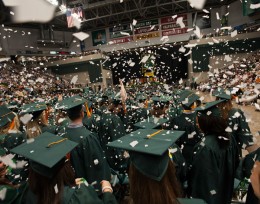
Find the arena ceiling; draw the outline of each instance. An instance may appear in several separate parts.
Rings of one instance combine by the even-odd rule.
[[[187,0],[58,0],[59,5],[66,5],[66,7],[73,7],[82,6],[84,10],[85,19],[80,30],[87,31],[112,26],[124,23],[129,23],[133,21],[133,19],[138,20],[157,18],[165,16],[169,16],[174,15],[180,13],[184,13],[191,12],[195,11],[190,5]],[[56,30],[68,30],[67,25],[67,21],[65,13],[58,8],[54,19],[50,23],[54,28]],[[236,0],[207,0],[204,8],[208,9],[215,7],[219,7],[223,5],[228,5]],[[25,27],[40,27],[36,24],[30,24],[16,25],[10,24],[14,26]],[[74,32],[75,28],[74,28],[69,29]]]

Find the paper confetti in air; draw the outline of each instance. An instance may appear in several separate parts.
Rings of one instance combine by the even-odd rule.
[[[173,149],[169,149],[169,151],[172,155],[173,154],[179,150],[176,148],[171,148]]]
[[[140,63],[144,63],[148,60],[150,56],[149,55],[145,55],[147,56],[144,56],[140,62]]]
[[[138,140],[137,142],[136,140],[132,142],[129,144],[133,147],[134,147],[138,144]]]
[[[188,0],[188,2],[189,2],[191,7],[199,10],[202,10],[206,2],[206,0]]]
[[[71,81],[71,84],[76,84],[76,83],[78,79],[78,75],[77,75],[73,76],[73,77]]]
[[[56,195],[59,191],[58,190],[57,183],[54,187],[55,193]]]
[[[33,0],[24,0],[19,2],[19,5],[17,5],[13,8],[15,14],[13,20],[17,23],[34,22],[38,22],[45,23],[50,21],[54,16],[54,15],[56,8],[57,7],[44,0],[37,0],[39,1]]]
[[[130,36],[130,33],[124,32],[120,32],[121,36],[122,35]]]
[[[5,200],[7,191],[7,188],[3,187],[0,191],[0,200],[3,200],[1,201]]]
[[[225,130],[225,131],[230,133],[234,131],[229,127],[228,126]]]
[[[27,114],[23,115],[21,118],[20,116],[20,121],[24,124],[26,125],[32,118],[34,116],[31,114]]]
[[[176,22],[176,23],[180,25],[181,28],[184,28],[185,26],[185,24],[183,22],[183,17],[179,17]]]
[[[211,195],[215,195],[216,193],[216,191],[214,190],[212,190],[210,191]]]
[[[72,35],[81,41],[83,41],[89,37],[89,34],[82,32],[79,32],[75,33]]]
[[[134,25],[135,26],[137,22],[138,21],[134,19],[132,23],[132,25]]]
[[[250,4],[250,9],[256,9],[260,8],[260,3],[256,4]]]
[[[43,78],[39,78],[35,81],[38,82],[43,83],[44,81],[44,79]]]
[[[94,162],[95,165],[99,164],[99,163],[98,159],[95,159]]]
[[[237,34],[237,30],[235,30],[231,32],[231,37],[235,37],[238,33]]]

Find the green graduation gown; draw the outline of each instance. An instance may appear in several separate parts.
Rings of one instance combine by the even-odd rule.
[[[254,144],[253,137],[253,136],[251,133],[249,126],[247,122],[244,114],[242,110],[233,108],[229,111],[228,116],[228,126],[231,128],[233,136],[234,136],[240,149],[244,148],[244,149],[249,146]]]
[[[98,136],[94,133],[93,133],[88,130],[84,126],[73,128],[66,127],[64,132],[60,134],[62,137],[67,138],[72,141],[79,143],[79,144],[75,149],[71,151],[71,159],[72,165],[75,170],[76,178],[85,178],[89,184],[95,182],[97,183],[96,187],[100,189],[100,182],[103,180],[110,180],[111,176],[111,172],[106,160],[105,156],[98,140]]]
[[[25,141],[26,137],[25,134],[21,133],[7,133],[9,134],[0,135],[0,145],[1,147],[6,149],[8,152],[7,151],[7,155],[11,149],[21,144]]]
[[[196,144],[201,140],[201,135],[200,135],[198,130],[196,127],[196,114],[195,112],[191,112],[189,113],[183,113],[178,117],[172,119],[170,123],[170,129],[180,130],[181,131],[185,131],[185,134],[180,137],[176,143],[178,146],[182,148],[182,153],[189,167],[193,156],[193,149]]]
[[[71,188],[67,186],[64,187],[62,196],[61,200],[61,204],[83,204],[81,203],[90,204],[117,204],[117,202],[113,194],[108,192],[101,195],[102,199],[99,198],[93,187],[89,186],[84,185],[86,184],[81,184],[81,185],[77,187]],[[24,188],[26,189],[21,192],[22,195],[12,193],[16,196],[16,198],[14,204],[33,204],[37,203],[37,198],[30,190],[28,185],[27,184]]]
[[[238,152],[237,145],[235,141],[232,136],[230,141],[230,145],[226,148],[220,148],[218,141],[218,136],[212,135],[206,135],[204,141],[196,145],[194,149],[194,156],[191,169],[189,173],[188,183],[189,187],[188,189],[189,195],[193,198],[199,198],[205,200],[209,204],[228,204],[231,202],[233,190],[235,173],[237,167],[238,161]]]
[[[108,143],[118,139],[125,135],[126,133],[123,122],[121,120],[118,116],[110,113],[105,113],[101,116],[100,123],[100,127],[99,134],[100,142],[102,147],[105,152],[106,157],[110,167],[115,170],[120,170],[125,168],[126,162],[124,158],[123,157],[123,151],[121,150],[111,148],[106,146]]]

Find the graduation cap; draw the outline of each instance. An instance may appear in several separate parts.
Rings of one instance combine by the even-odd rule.
[[[186,107],[191,107],[193,103],[197,101],[197,99],[198,101],[200,97],[192,92],[193,91],[185,90],[184,93],[183,92],[178,100],[180,103]]]
[[[134,125],[134,126],[144,129],[154,129],[161,126],[163,124],[169,121],[168,120],[168,119],[163,118],[149,117],[149,118],[139,122],[135,124]]]
[[[45,103],[41,102],[36,102],[38,103],[33,103],[24,105],[20,108],[21,112],[21,114],[29,113],[40,112],[41,112],[47,109],[47,105]]]
[[[8,109],[6,105],[2,105],[1,107],[0,105],[0,127],[6,126],[5,125],[8,123],[12,121],[15,116],[15,114],[9,109]]]
[[[162,179],[167,169],[169,160],[168,148],[172,146],[174,142],[178,140],[185,132],[183,131],[178,131],[146,129],[141,129],[136,131],[135,131],[108,144],[107,146],[121,149],[128,150],[130,154],[130,158],[132,163],[138,171],[139,171],[144,175],[154,180],[159,181]]]
[[[78,144],[65,138],[59,137],[55,135],[48,132],[46,132],[35,138],[34,137],[34,141],[30,143],[24,143],[12,149],[11,148],[11,152],[25,157],[30,160],[30,164],[32,169],[36,172],[46,177],[51,178],[56,174],[61,166],[64,162],[64,159],[67,153],[74,149]]]
[[[209,116],[212,115],[217,117],[221,117],[221,114],[219,108],[217,108],[217,105],[226,100],[216,100],[218,101],[214,101],[206,103],[206,104],[195,109],[195,111],[199,112],[198,116],[200,116],[200,114],[204,114],[205,116],[205,114]]]
[[[214,96],[221,99],[229,100],[233,97],[232,96],[230,91],[225,91],[224,89],[218,88],[218,89],[213,91],[212,94]]]
[[[63,100],[59,102],[55,105],[55,109],[59,109],[68,110],[83,104],[86,102],[86,99],[83,98],[77,95],[76,96],[70,97]]]

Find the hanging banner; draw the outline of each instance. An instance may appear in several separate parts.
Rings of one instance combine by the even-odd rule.
[[[121,38],[112,40],[113,44],[118,44],[125,43],[133,41],[133,37],[131,36],[129,37]]]
[[[158,31],[159,29],[159,25],[153,25],[155,26],[143,27],[144,28],[135,29],[135,34],[150,33],[148,32]]]
[[[95,46],[105,44],[107,43],[106,36],[106,31],[104,28],[103,30],[93,31],[92,34],[92,38],[93,46]]]
[[[150,20],[139,22],[133,27],[137,28],[146,27],[147,26],[158,25],[159,23],[158,19],[152,19],[154,20]]]
[[[134,38],[136,40],[143,40],[153,38],[160,37],[160,32],[155,32],[151,33],[143,34],[139,35],[135,35]]]
[[[176,28],[176,29],[165,31],[162,32],[162,36],[167,36],[176,35],[183,34],[187,33],[188,28]]]
[[[182,14],[175,17],[173,18],[172,16],[170,17],[161,18],[161,24],[162,36],[166,36],[177,35],[187,33],[188,27],[188,21],[187,14]],[[179,18],[182,18],[181,24],[185,25],[182,28],[178,22],[177,24],[177,22]]]

